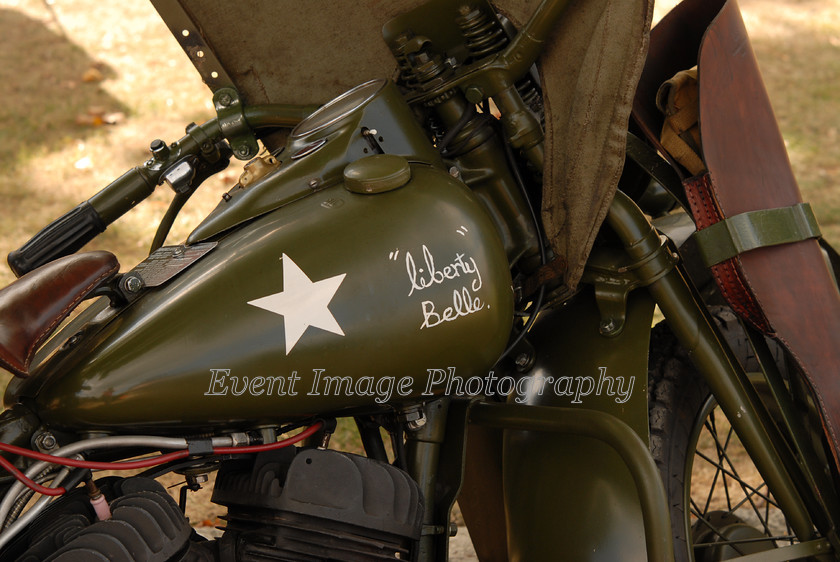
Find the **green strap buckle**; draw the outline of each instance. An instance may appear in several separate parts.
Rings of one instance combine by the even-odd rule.
[[[788,207],[747,212],[723,220],[695,233],[694,237],[698,244],[701,257],[707,266],[715,265],[743,253],[759,248],[796,242],[822,236],[819,227],[810,205],[806,202]]]

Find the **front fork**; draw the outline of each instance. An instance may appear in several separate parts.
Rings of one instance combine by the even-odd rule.
[[[835,530],[838,504],[830,482],[825,482],[819,468],[797,460],[792,450],[805,451],[811,446],[793,432],[785,441],[740,364],[722,340],[706,310],[676,265],[678,258],[660,237],[642,212],[629,197],[618,191],[610,209],[606,222],[620,239],[631,262],[639,286],[645,286],[660,308],[671,329],[690,355],[778,503],[797,537],[810,554],[817,554],[827,539],[835,552],[840,552]],[[478,405],[444,399],[426,405],[426,425],[410,432],[407,444],[409,471],[420,483],[428,503],[419,560],[444,560],[446,555],[449,510],[461,483],[467,424],[491,425],[508,429],[530,429],[568,433],[567,423],[585,414],[579,410],[530,406],[489,405],[485,417],[470,411]],[[645,510],[645,527],[655,522],[660,513],[667,514],[667,506],[663,501],[661,506],[650,505]],[[631,470],[646,471],[640,460],[629,455],[625,460]],[[543,416],[551,417],[553,426],[537,427]],[[610,326],[602,325],[602,333],[608,334]],[[825,538],[817,540],[815,529]]]
[[[814,490],[814,476],[818,478],[819,468],[798,464],[741,366],[721,340],[704,306],[695,296],[679,269],[674,266],[675,258],[638,207],[625,194],[618,192],[609,210],[606,222],[619,237],[633,263],[638,264],[636,274],[655,300],[676,337],[687,351],[763,477],[797,537],[803,543],[815,538],[815,525],[839,552],[834,526],[836,500],[830,489]],[[797,443],[795,448],[806,448],[807,444]]]

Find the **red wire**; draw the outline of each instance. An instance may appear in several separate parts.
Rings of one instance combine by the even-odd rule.
[[[57,496],[65,493],[66,491],[64,487],[53,488],[45,487],[31,480],[16,468],[13,464],[0,455],[0,465],[13,475],[17,479],[30,488],[41,494],[49,496]]]
[[[320,430],[324,422],[318,421],[300,433],[292,437],[273,443],[259,445],[234,447],[220,447],[213,450],[214,454],[230,454],[258,452],[282,448],[292,445],[306,438]]]
[[[189,450],[185,449],[164,454],[151,458],[134,461],[106,462],[89,461],[60,457],[31,450],[0,442],[0,450],[38,460],[61,465],[92,469],[113,470],[127,470],[150,467],[174,460],[185,458],[189,456]],[[260,452],[290,446],[308,437],[319,430],[324,423],[319,421],[295,436],[273,443],[252,446],[230,447],[219,447],[213,449],[213,454],[230,454]],[[0,456],[0,466],[4,468],[25,485],[39,493],[52,496],[60,495],[67,491],[63,488],[50,488],[39,485],[24,475],[6,459]]]

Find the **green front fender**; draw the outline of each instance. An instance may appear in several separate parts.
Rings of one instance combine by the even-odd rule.
[[[532,431],[505,430],[503,465],[504,495],[507,514],[508,551],[510,560],[548,560],[555,559],[605,561],[646,559],[645,530],[639,498],[631,473],[618,453],[601,440],[582,436]],[[526,401],[530,405],[581,408],[609,413],[630,426],[648,444],[647,364],[653,303],[644,292],[631,293],[627,306],[627,322],[621,335],[607,338],[598,332],[601,317],[591,292],[583,292],[571,305],[543,313],[528,337],[536,350],[535,364],[527,374],[538,380],[564,380],[559,384],[545,384],[541,396],[533,387]]]

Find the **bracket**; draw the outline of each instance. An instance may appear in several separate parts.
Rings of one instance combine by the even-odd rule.
[[[242,102],[237,91],[231,87],[222,87],[214,92],[213,101],[218,123],[224,137],[229,141],[235,157],[240,160],[247,160],[256,156],[259,150],[256,138],[246,119]]]
[[[670,248],[666,237],[660,237],[661,242],[657,249],[635,262],[623,263],[627,258],[626,254],[608,250],[593,251],[581,282],[592,285],[595,290],[596,303],[601,314],[599,330],[602,335],[609,337],[615,337],[622,333],[626,320],[627,295],[634,289],[652,284],[672,270],[679,261],[679,255]]]

